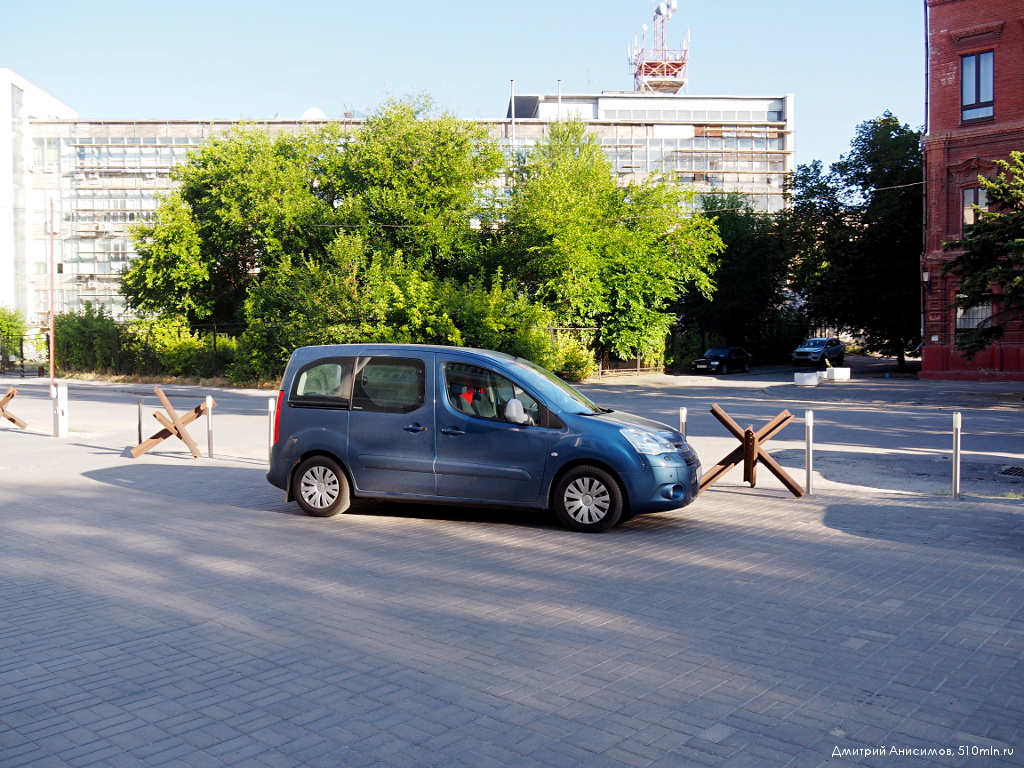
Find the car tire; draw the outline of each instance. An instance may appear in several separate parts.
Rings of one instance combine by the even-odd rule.
[[[294,496],[300,508],[308,515],[319,517],[330,517],[346,511],[350,505],[350,492],[347,477],[337,462],[326,456],[313,456],[301,463],[293,475],[292,487]]]
[[[743,373],[748,373],[750,369],[750,365],[749,363],[745,363],[742,370]]]
[[[580,465],[566,472],[555,485],[552,506],[560,523],[570,530],[589,533],[601,533],[616,525],[623,513],[623,496],[618,482],[606,471],[594,466]]]
[[[844,354],[840,354],[837,359],[837,362],[834,364],[841,367],[844,363]]]
[[[727,375],[729,372],[728,365],[724,364],[719,368],[719,373],[722,375]]]

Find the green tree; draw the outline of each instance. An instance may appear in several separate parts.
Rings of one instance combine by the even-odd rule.
[[[122,277],[122,290],[134,310],[185,316],[191,323],[245,321],[248,292],[287,261],[287,268],[330,263],[329,246],[339,233],[359,235],[369,253],[399,256],[433,278],[474,274],[479,239],[469,225],[477,206],[477,187],[497,174],[501,155],[481,127],[446,114],[434,115],[428,98],[389,102],[357,129],[334,124],[293,134],[269,135],[263,128],[247,127],[208,142],[171,173],[179,188],[161,201],[155,222],[138,225],[133,232],[138,257]]]
[[[249,324],[242,338],[234,372],[236,378],[271,378],[280,374],[292,350],[302,345],[364,342],[449,344],[489,348],[516,354],[542,363],[555,364],[543,327],[552,321],[552,314],[504,285],[499,272],[488,282],[478,277],[461,284],[454,280],[435,280],[397,255],[368,254],[361,236],[341,234],[331,245],[325,262],[306,260],[295,265],[286,258],[272,274],[251,289],[246,305]]]
[[[27,329],[24,317],[20,311],[16,309],[0,306],[0,340],[4,341],[4,346],[9,349],[15,349],[18,345],[23,337],[27,334]]]
[[[674,318],[668,307],[681,293],[696,290],[707,294],[713,289],[714,255],[723,247],[713,223],[704,216],[688,214],[686,192],[652,177],[644,183],[618,187],[610,163],[595,137],[580,120],[552,124],[547,138],[533,147],[513,170],[514,183],[507,201],[493,212],[482,230],[490,237],[485,263],[492,269],[498,267],[529,295],[552,309],[561,325],[601,328],[601,342],[617,356],[638,354],[649,360],[661,360],[666,334]]]
[[[389,101],[349,134],[337,134],[338,127],[328,130],[343,151],[317,153],[317,196],[336,209],[338,226],[361,234],[370,252],[401,253],[411,263],[439,277],[465,278],[476,271],[479,240],[470,225],[479,207],[478,190],[496,177],[502,165],[502,155],[484,127],[437,111],[428,96]]]
[[[866,349],[897,356],[901,368],[905,366],[905,354],[917,347],[920,331],[919,261],[922,245],[923,205],[921,135],[887,111],[879,118],[860,124],[848,152],[824,174],[820,163],[800,167],[793,180],[793,207],[781,217],[786,240],[794,245],[795,281],[808,315],[814,321],[862,335]]]
[[[986,190],[989,209],[977,209],[975,223],[966,231],[963,239],[945,244],[947,249],[960,251],[943,266],[944,273],[956,276],[960,281],[955,305],[964,309],[982,306],[993,308],[990,317],[976,330],[958,334],[955,345],[970,359],[1002,337],[1008,324],[1024,320],[1024,152],[1011,152],[1010,161],[996,161],[998,171],[994,179],[979,178],[979,184]]]
[[[248,287],[265,271],[272,270],[284,255],[321,254],[334,232],[319,225],[330,221],[331,207],[313,193],[313,182],[303,152],[317,141],[309,135],[270,134],[252,126],[209,141],[172,170],[172,179],[180,186],[158,206],[156,222],[137,225],[132,232],[138,257],[122,277],[121,289],[132,308],[146,312],[162,312],[183,315],[191,322],[239,322]]]
[[[744,346],[762,356],[777,354],[778,350],[771,348],[771,337],[776,336],[788,299],[786,292],[789,274],[789,254],[782,241],[773,216],[754,210],[745,196],[737,193],[700,195],[700,207],[704,214],[715,222],[725,246],[715,275],[716,291],[709,297],[696,293],[687,295],[679,308],[685,325],[700,329],[702,339],[721,339],[727,344]]]

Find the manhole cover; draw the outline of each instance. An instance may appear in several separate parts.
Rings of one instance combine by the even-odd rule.
[[[1000,475],[1018,478],[1024,478],[1024,467],[1011,466],[1005,468],[998,473]]]

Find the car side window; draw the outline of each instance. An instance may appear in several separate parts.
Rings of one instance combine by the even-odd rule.
[[[425,392],[426,370],[424,362],[418,359],[393,357],[358,357],[354,359],[353,374],[352,410],[394,413],[409,413],[422,407],[425,402]]]
[[[470,364],[450,362],[444,366],[445,388],[449,404],[458,412],[478,418],[497,421],[505,421],[505,409],[508,402],[514,398],[520,401],[528,418],[527,425],[535,425],[539,423],[541,407],[540,403],[509,379],[491,370]]]
[[[347,409],[350,403],[353,362],[351,358],[332,358],[314,362],[301,369],[295,379],[289,399],[289,405],[301,407],[317,407]]]

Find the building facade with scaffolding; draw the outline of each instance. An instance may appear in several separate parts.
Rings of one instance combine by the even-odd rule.
[[[511,97],[505,120],[490,125],[507,149],[514,144],[518,152],[543,139],[553,121],[569,119],[582,120],[601,143],[622,183],[642,181],[653,175],[701,193],[736,192],[746,195],[754,210],[773,212],[784,208],[784,181],[795,168],[793,148],[793,96],[759,97],[711,97],[652,92],[607,92],[596,95],[524,95]]]

